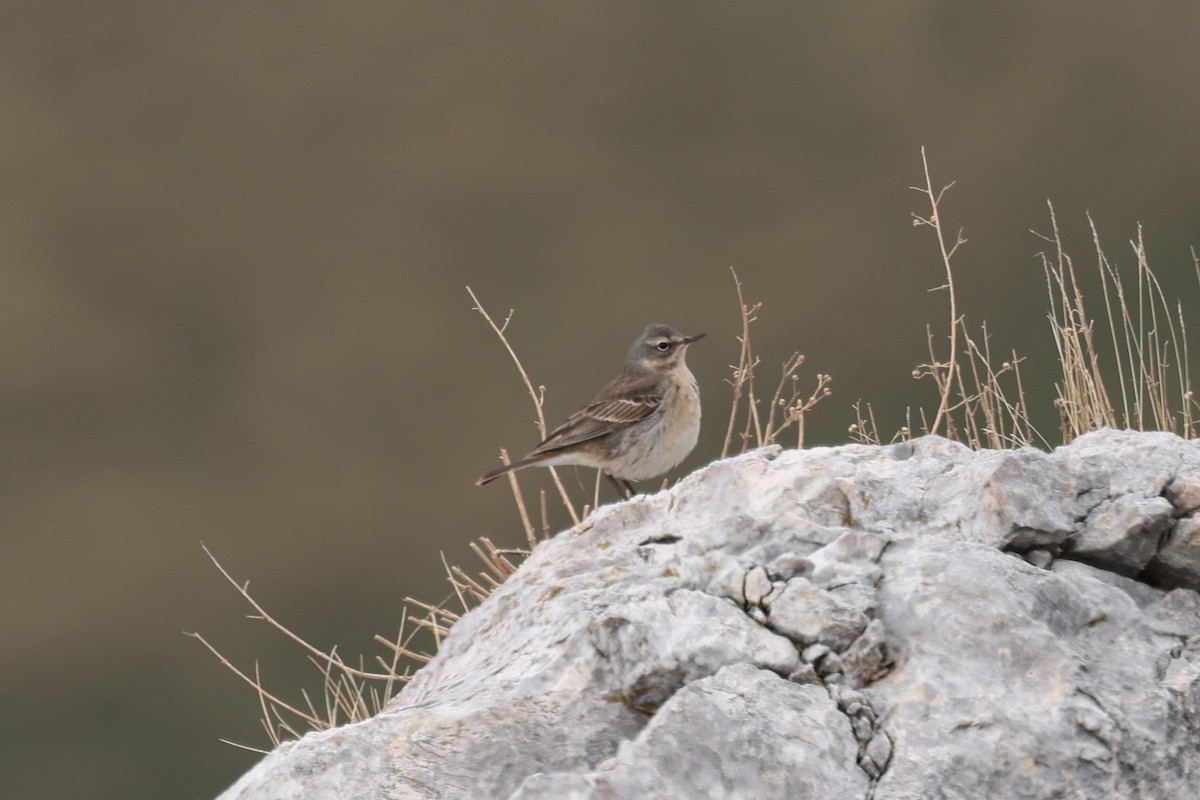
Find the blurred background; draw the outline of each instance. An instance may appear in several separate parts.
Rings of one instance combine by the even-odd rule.
[[[739,323],[730,266],[763,305],[753,338],[768,378],[794,349],[807,355],[805,382],[830,372],[834,394],[809,416],[807,445],[846,443],[855,399],[871,401],[885,435],[902,425],[905,406],[930,403],[933,391],[910,374],[927,357],[926,324],[944,336],[948,314],[933,232],[913,227],[925,145],[935,185],[957,182],[944,199],[944,222],[970,239],[956,258],[960,310],[973,325],[987,320],[997,350],[1019,349],[1035,420],[1056,438],[1047,304],[1036,231],[1049,232],[1048,198],[1081,270],[1095,269],[1086,214],[1090,210],[1110,257],[1131,275],[1138,223],[1169,296],[1197,299],[1190,246],[1200,244],[1200,4],[1067,2],[798,4],[206,2],[0,2],[0,638],[0,769],[6,797],[213,797],[259,758],[217,738],[265,746],[254,694],[183,631],[198,631],[288,699],[320,684],[299,651],[244,615],[247,609],[201,551],[201,541],[280,619],[319,647],[374,656],[373,633],[394,634],[405,595],[438,602],[449,594],[440,557],[476,570],[467,542],[484,535],[504,547],[525,541],[506,485],[473,486],[505,447],[521,453],[537,441],[532,406],[499,343],[470,305],[466,284],[497,317],[515,309],[508,333],[536,384],[545,384],[551,425],[586,401],[619,367],[626,349],[648,321],[710,334],[688,356],[703,389],[707,429],[681,475],[720,453]],[[550,483],[541,471],[523,480],[531,499]]]

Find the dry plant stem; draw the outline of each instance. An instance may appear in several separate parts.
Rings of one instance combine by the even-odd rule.
[[[968,395],[963,380],[958,384],[966,413],[964,417],[967,427],[969,440],[976,449],[981,448],[986,438],[988,447],[997,448],[1000,438],[998,431],[1002,423],[998,415],[990,385],[986,380],[982,380],[978,363],[983,357],[975,343],[967,337],[965,321],[962,326],[968,361],[974,386],[981,389],[973,395]],[[977,419],[977,413],[984,418],[981,426]],[[984,367],[987,372],[992,371],[984,359]],[[983,335],[985,348],[987,343],[986,328]]]
[[[763,438],[758,416],[758,402],[754,392],[755,370],[758,364],[758,360],[755,356],[750,362],[747,373],[746,386],[747,416],[746,421],[741,437],[742,443],[741,449],[744,453],[750,446],[752,429],[754,434],[754,440],[761,445]]]
[[[270,751],[237,742],[223,738],[219,738],[218,741],[224,744],[252,752],[262,755],[268,755]],[[273,742],[273,746],[278,746],[278,742]]]
[[[260,691],[259,695],[262,714],[260,721],[270,741],[276,746],[280,744],[286,734],[293,731],[292,727],[281,717],[277,706],[267,704],[266,699]],[[261,686],[261,675],[257,661],[255,667],[255,679]],[[278,724],[272,724],[272,718],[278,720]],[[292,734],[299,738],[298,734]]]
[[[855,402],[852,406],[855,412],[856,422],[850,427],[849,431],[853,438],[861,444],[872,445],[879,445],[881,442],[875,420],[873,410],[870,403],[866,404],[867,413],[865,418],[862,412],[862,400]]]
[[[451,566],[451,576],[468,594],[472,595],[477,602],[481,602],[487,598],[491,592],[491,588],[486,587],[470,577],[460,568],[456,566]]]
[[[467,603],[458,584],[454,581],[452,570],[446,559],[444,551],[439,553],[447,576],[448,581],[451,585],[457,596],[460,604],[464,612],[468,611],[470,607]],[[428,611],[432,609],[430,606],[407,597],[405,603],[411,603]]]
[[[448,628],[444,628],[437,624],[437,615],[431,612],[430,617],[431,624],[430,629],[434,637],[435,643],[435,652],[440,650],[442,639],[449,633]]]
[[[496,577],[502,582],[517,569],[508,559],[497,550],[490,540],[482,537],[478,543],[473,542],[469,545],[472,550]]]
[[[754,373],[751,371],[751,376],[747,386],[747,408],[749,412],[746,429],[742,437],[744,442],[748,442],[750,438],[750,434],[751,426],[753,426],[754,436],[754,441],[761,442],[765,441],[759,417],[758,401],[755,395],[754,388]]]
[[[787,424],[786,417],[780,428],[776,430],[775,421],[777,408],[786,405],[789,409],[798,395],[793,382],[791,397],[785,401],[783,397],[784,387],[789,383],[789,379],[794,379],[796,371],[804,362],[804,356],[796,352],[791,355],[781,366],[781,377],[769,405],[769,410],[766,428],[766,439],[770,443]]]
[[[732,266],[730,270],[734,280],[742,323],[742,333],[739,339],[740,345],[739,359],[734,375],[733,396],[729,421],[720,458],[723,459],[727,457],[733,437],[737,413],[743,392],[743,388],[752,374],[749,328],[758,305],[753,308],[746,305],[743,294],[741,282]]]
[[[1143,345],[1145,310],[1144,311],[1145,300],[1144,283],[1140,271],[1138,273],[1136,319],[1133,319],[1133,312],[1126,308],[1122,309],[1122,315],[1127,327],[1126,338],[1134,343],[1130,348],[1131,357],[1136,354],[1136,367],[1131,372],[1137,376],[1133,383],[1132,390],[1134,397],[1133,406],[1135,422],[1140,429],[1145,427],[1147,415],[1146,385],[1147,361],[1148,357]]]
[[[729,382],[733,389],[729,420],[722,449],[721,458],[728,456],[734,440],[734,434],[738,423],[737,416],[745,399],[746,418],[740,434],[742,453],[752,446],[761,447],[774,442],[794,423],[797,427],[797,446],[803,446],[805,413],[830,394],[830,376],[817,374],[817,388],[807,399],[803,399],[798,388],[798,369],[804,362],[804,356],[794,352],[781,366],[781,377],[773,395],[768,402],[769,407],[764,419],[755,390],[755,372],[760,362],[753,352],[750,335],[751,324],[757,320],[760,303],[749,304],[745,301],[742,284],[735,271],[731,268],[737,294],[742,325],[738,363],[733,369],[733,377]]]
[[[506,476],[508,480],[528,542],[532,548],[536,542],[533,526],[524,501],[515,472],[509,472]],[[501,460],[506,467],[511,463],[507,451],[501,447]]]
[[[413,651],[394,642],[380,635],[375,635],[374,640],[393,651],[394,661],[400,658],[408,658],[423,664],[427,663],[433,659],[430,655]],[[411,676],[406,670],[404,674],[396,673],[395,680],[407,683]],[[379,656],[375,657],[383,665],[387,665]]]
[[[463,592],[468,597],[471,602],[476,603],[481,602],[487,595],[487,591],[481,586],[479,586],[457,567],[452,567],[449,577],[450,581],[456,586],[456,590]]]
[[[1139,225],[1137,241],[1131,243],[1138,262],[1139,275],[1144,275],[1150,296],[1149,301],[1151,324],[1147,344],[1153,355],[1149,365],[1151,372],[1149,380],[1154,407],[1155,422],[1160,430],[1175,432],[1176,422],[1170,407],[1172,358],[1180,362],[1175,377],[1181,398],[1186,394],[1186,360],[1181,355],[1186,349],[1186,343],[1181,347],[1180,338],[1171,309],[1160,282],[1149,266],[1141,225]],[[1159,323],[1159,307],[1167,330],[1161,333]],[[1181,314],[1179,318],[1181,328],[1183,323]]]
[[[390,664],[384,661],[380,656],[376,656],[376,660],[383,666],[389,677],[385,682],[382,694],[372,687],[373,704],[377,708],[382,708],[393,695],[396,683],[407,678],[407,670],[404,678],[398,673],[399,663],[402,653],[399,644],[403,638],[407,615],[407,608],[402,611],[402,619],[396,639],[397,647],[393,649],[393,656]]]
[[[260,696],[274,705],[284,709],[316,728],[322,724],[321,720],[296,707],[289,704],[266,690],[257,678],[257,662],[256,666],[256,678],[252,678],[241,670],[226,658],[200,634],[195,632],[187,634],[199,641],[228,669],[256,690]]]
[[[321,661],[334,661],[337,660],[312,645],[273,618],[248,592],[248,582],[240,584],[234,579],[229,574],[206,547],[202,545],[202,549],[225,578],[254,609],[256,613],[251,618],[266,622]],[[360,672],[337,661],[343,671],[356,677],[371,679],[387,679],[387,675],[370,672]]]
[[[322,719],[332,727],[339,723],[339,715],[344,714],[348,720],[367,718],[370,714],[363,699],[366,686],[365,682],[354,681],[343,674],[333,675],[333,664],[321,664],[310,657],[309,661],[323,671],[323,698],[324,703]],[[317,716],[317,711],[306,691],[301,691],[313,715]]]
[[[918,409],[921,419],[921,431],[928,431],[929,428],[927,416],[924,408],[920,408]]]
[[[496,334],[513,361],[534,404],[538,419],[539,434],[544,438],[546,433],[546,429],[542,407],[542,399],[535,390],[524,368],[515,352],[508,341],[504,333],[512,317],[511,309],[502,326],[498,326],[482,305],[471,288],[467,285],[466,290],[475,304],[473,309],[480,313]]]
[[[505,579],[516,571],[518,567],[509,559],[509,555],[519,555],[523,558],[529,556],[530,550],[498,549],[487,537],[482,537],[478,540],[485,550],[485,556],[488,563],[496,565],[501,571]]]
[[[797,447],[802,449],[804,440],[804,423],[807,412],[813,409],[817,403],[831,395],[831,390],[827,387],[833,378],[827,374],[817,374],[818,382],[816,388],[803,403],[795,402],[789,409],[788,420],[781,425],[780,432],[786,429],[787,425],[794,421],[797,426]],[[792,376],[795,382],[796,376]]]
[[[944,412],[945,426],[944,437],[957,440],[958,431],[951,414],[956,408],[948,406],[949,394],[954,384],[954,376],[959,372],[959,366],[956,361],[938,362],[932,327],[927,324],[927,346],[929,353],[929,363],[920,366],[915,374],[919,377],[929,376],[934,382],[939,398],[939,411]],[[923,433],[932,434],[936,432],[934,427],[925,427]]]
[[[448,633],[448,629],[438,621],[437,615],[431,613],[427,618],[413,618],[413,624],[417,627],[430,632],[434,635],[436,642],[440,644],[440,637]]]
[[[1118,372],[1118,384],[1122,399],[1123,418],[1127,421],[1131,418],[1124,359],[1121,355],[1123,351],[1118,339],[1118,333],[1110,290],[1110,279],[1113,284],[1113,292],[1117,294],[1119,305],[1124,308],[1124,297],[1123,286],[1103,252],[1095,224],[1089,214],[1088,218],[1097,257],[1097,268],[1100,276],[1114,356]],[[1125,334],[1125,352],[1131,359],[1129,363],[1130,376],[1136,373],[1136,368],[1132,360],[1132,349],[1128,338],[1129,328],[1123,315],[1122,329]],[[1058,245],[1060,256],[1060,267],[1062,262],[1062,248],[1053,207],[1049,205],[1055,240]],[[1115,414],[1110,413],[1111,422],[1115,426]]]
[[[1014,366],[1014,375],[1017,391],[1017,418],[1025,426],[1023,437],[1027,443],[1032,443],[1034,436],[1038,438],[1046,449],[1051,449],[1048,442],[1032,425],[1027,407],[1026,396],[1019,366],[1021,360],[1014,349],[1011,353],[1012,362]]]
[[[396,646],[392,648],[393,656],[391,663],[384,662],[378,655],[376,658],[389,676],[385,683],[385,688],[380,699],[377,695],[376,706],[381,708],[386,699],[392,697],[395,687],[395,683],[402,678],[398,672],[400,658],[408,650],[399,645],[404,638],[404,632],[407,620],[407,608],[403,608],[402,613],[402,618],[396,639]],[[384,640],[390,647],[391,641]]]
[[[957,250],[965,241],[960,230],[952,247],[947,248],[939,213],[939,205],[944,192],[953,186],[953,182],[943,187],[936,194],[933,189],[924,146],[921,151],[926,187],[911,187],[926,194],[930,203],[930,217],[924,218],[914,214],[914,225],[926,225],[933,228],[937,237],[940,252],[946,272],[946,284],[937,288],[948,290],[950,299],[950,354],[946,363],[947,375],[941,383],[941,397],[939,408],[929,433],[936,434],[942,422],[946,419],[954,374],[956,369],[958,341],[957,337],[959,320],[951,266],[951,259]],[[931,366],[935,369],[939,366],[935,362]]]
[[[847,431],[854,441],[861,443],[865,443],[865,421],[862,416],[861,401],[856,401],[852,406],[855,413],[855,422],[850,425]]]
[[[271,709],[275,723],[276,729],[271,735],[273,739],[281,741],[285,738],[284,734],[293,738],[300,738],[301,732],[288,723],[279,712],[278,707],[272,706]],[[270,718],[264,721],[264,725],[271,725]]]
[[[271,719],[271,713],[268,707],[266,694],[259,689],[257,692],[260,704],[261,715],[260,720],[266,731],[269,739],[276,748],[280,742],[276,733],[268,721]],[[261,674],[257,660],[255,663],[255,675],[256,689],[262,685]]]
[[[1192,405],[1193,392],[1190,388],[1190,360],[1185,321],[1181,302],[1177,302],[1177,316],[1180,328],[1179,339],[1182,343],[1181,370],[1181,401],[1180,412],[1182,429],[1179,434],[1184,438],[1192,439],[1194,426],[1193,422]]]
[[[878,427],[872,406],[869,403],[867,408],[869,421],[869,428],[871,432],[871,436],[874,444],[880,444],[881,440],[878,433]]]
[[[1014,351],[1011,361],[1006,361],[997,368],[993,367],[989,333],[985,322],[981,327],[982,346],[975,342],[964,321],[961,325],[961,334],[970,370],[972,391],[968,391],[960,371],[958,383],[960,400],[949,409],[948,421],[953,419],[953,413],[961,409],[969,445],[976,448],[987,447],[994,449],[1033,444],[1033,437],[1042,438],[1033,428],[1024,409],[1024,402],[1020,387],[1019,370],[1020,359]],[[1018,389],[1018,399],[1014,403],[1005,393],[1000,376],[1009,372],[1015,373]]]
[[[466,290],[475,304],[473,308],[483,317],[496,334],[513,361],[535,406],[539,435],[543,440],[547,434],[542,405],[544,400],[535,389],[520,361],[507,339],[504,332],[512,316],[511,310],[502,327],[497,325],[481,304],[471,288],[467,285]],[[579,524],[579,518],[569,497],[554,467],[547,467],[550,473],[562,500],[574,524]],[[517,486],[514,475],[510,484],[517,493]]]

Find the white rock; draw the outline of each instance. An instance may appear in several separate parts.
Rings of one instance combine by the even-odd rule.
[[[845,650],[866,627],[870,620],[863,612],[826,590],[816,587],[807,578],[795,578],[790,581],[782,592],[771,598],[769,609],[769,624],[771,629],[787,637],[803,647],[816,643],[824,644],[836,651]]]
[[[711,465],[665,492],[600,509],[585,524],[541,544],[515,575],[455,625],[435,659],[375,718],[283,745],[243,776],[223,798],[755,798],[872,798],[876,800],[1197,797],[1200,780],[1200,561],[1194,512],[1200,507],[1200,446],[1170,435],[1100,431],[1052,452],[976,452],[932,436],[899,445],[760,451]]]
[[[635,739],[621,743],[616,755],[587,773],[534,773],[511,797],[515,800],[621,797],[636,798],[819,798],[862,797],[868,786],[868,775],[856,765],[858,747],[849,722],[821,686],[792,684],[769,672],[740,665],[724,668],[714,676],[694,682],[673,695]],[[721,742],[721,747],[680,747],[685,742]],[[793,733],[780,738],[781,728]]]
[[[1148,566],[1148,571],[1156,580],[1200,590],[1200,520],[1195,517],[1187,517],[1178,521],[1165,537],[1159,550]]]
[[[590,627],[594,646],[619,678],[619,696],[638,709],[653,710],[690,681],[714,674],[724,666],[741,663],[751,664],[786,676],[799,667],[799,653],[792,642],[761,627],[731,602],[693,590],[682,589],[663,597],[652,597],[643,601],[612,606],[600,614]]]
[[[1068,549],[1072,557],[1093,562],[1113,571],[1135,576],[1143,570],[1156,555],[1164,535],[1174,524],[1174,508],[1165,497],[1130,493],[1100,503],[1088,516],[1082,530],[1071,539]]]

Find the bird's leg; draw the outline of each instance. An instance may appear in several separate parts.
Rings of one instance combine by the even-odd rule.
[[[604,474],[616,490],[622,499],[629,499],[633,497],[638,493],[630,481],[623,479],[618,479],[611,474],[606,472]]]

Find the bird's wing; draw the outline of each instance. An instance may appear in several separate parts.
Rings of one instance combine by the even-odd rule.
[[[606,388],[589,404],[551,432],[541,444],[531,452],[530,456],[541,455],[558,450],[611,433],[645,419],[661,408],[664,397],[663,382],[660,375],[650,375],[634,380],[624,373]]]

